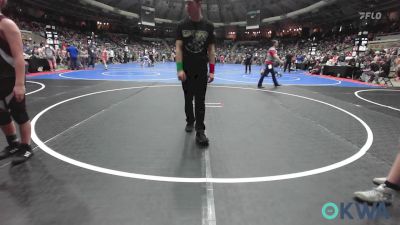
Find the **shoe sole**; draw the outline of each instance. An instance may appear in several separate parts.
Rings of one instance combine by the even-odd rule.
[[[373,181],[372,180],[373,184],[378,185],[384,184],[386,180],[383,182],[378,181],[374,180]]]
[[[0,161],[11,157],[13,155],[11,154],[8,155],[3,157],[0,157]]]
[[[15,166],[22,164],[26,162],[31,159],[34,155],[32,151],[29,157],[21,157],[21,160],[11,160],[11,165],[12,167]]]
[[[18,151],[16,151],[12,153],[8,153],[10,154],[2,158],[0,158],[0,161],[11,157],[15,155]]]

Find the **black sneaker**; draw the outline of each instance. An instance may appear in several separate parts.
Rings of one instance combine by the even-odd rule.
[[[262,89],[266,87],[263,86],[257,86],[257,88]]]
[[[26,144],[21,144],[20,146],[19,144],[18,150],[14,157],[13,158],[11,163],[13,167],[14,166],[21,164],[25,162],[30,158],[33,156],[33,152],[31,146]]]
[[[194,128],[194,123],[187,123],[186,128],[185,126],[185,131],[188,132],[192,132]]]
[[[18,151],[18,145],[20,144],[14,144],[16,145],[11,145],[4,148],[3,151],[0,152],[0,160],[1,160],[5,159],[14,154]]]
[[[277,84],[273,86],[276,86],[274,87],[283,86],[281,84]]]
[[[197,131],[196,136],[196,140],[197,144],[198,144],[202,146],[208,146],[209,144],[209,140],[205,134],[205,132],[203,131]]]

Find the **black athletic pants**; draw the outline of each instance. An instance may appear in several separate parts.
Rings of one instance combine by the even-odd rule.
[[[207,69],[199,70],[185,71],[186,75],[186,80],[182,82],[183,91],[184,91],[186,119],[187,123],[192,123],[196,122],[195,128],[197,132],[198,131],[205,130],[204,117],[205,119],[205,99],[206,91],[207,87],[208,73]],[[195,101],[195,109],[193,112],[193,98]]]
[[[292,61],[291,63],[291,61],[287,61],[288,62],[285,62],[284,68],[284,72],[286,72],[287,68],[290,74],[291,68]]]
[[[95,65],[95,57],[93,56],[89,56],[89,58],[88,67],[92,66],[94,69]]]
[[[262,73],[260,79],[258,83],[258,87],[261,87],[265,76],[266,76],[270,73],[271,73],[273,82],[275,86],[279,85],[277,80],[276,77],[275,73],[274,68],[272,65],[268,65],[267,63],[265,70],[263,74]]]
[[[245,73],[247,73],[248,69],[250,74],[251,72],[251,64],[247,64],[246,62],[245,67]]]

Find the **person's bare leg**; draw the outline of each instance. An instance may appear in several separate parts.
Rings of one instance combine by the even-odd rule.
[[[1,128],[3,132],[6,135],[4,136],[16,135],[16,128],[13,122],[10,123],[6,125],[1,126]]]
[[[391,169],[387,178],[387,179],[389,182],[397,185],[400,186],[400,152],[397,156],[395,161],[391,168]]]
[[[394,197],[400,190],[400,153],[398,153],[397,157],[390,170],[387,180],[383,183],[385,179],[379,178],[381,184],[378,187],[371,190],[363,191],[358,191],[354,193],[355,197],[360,200],[372,203],[381,202],[391,203],[393,201]]]
[[[21,143],[24,144],[30,145],[31,141],[31,125],[30,121],[27,122],[21,125],[19,125],[21,138]]]
[[[8,144],[0,153],[0,160],[2,160],[17,152],[19,145],[18,136],[17,138],[16,132],[16,128],[13,122],[11,122],[8,124],[0,126],[6,138]]]
[[[31,145],[30,146],[31,140],[31,125],[30,121],[28,121],[23,124],[20,124],[19,126],[21,137],[21,143],[18,148],[18,151],[13,158],[10,165],[15,166],[21,164],[25,162],[30,158],[33,156],[33,151]]]

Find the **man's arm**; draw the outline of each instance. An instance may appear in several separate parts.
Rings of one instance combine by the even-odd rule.
[[[182,51],[183,45],[183,41],[181,40],[176,40],[176,61],[178,77],[179,80],[184,81],[186,80],[186,75],[183,69],[183,55]]]
[[[182,63],[183,59],[182,61],[183,56],[182,51],[183,41],[181,40],[177,40],[176,43],[176,62]]]
[[[274,53],[274,57],[278,62],[279,60],[280,64],[284,64],[284,63],[279,57],[277,53],[277,52]]]
[[[209,44],[208,49],[208,55],[210,67],[209,81],[207,82],[211,83],[214,79],[215,65],[215,44]]]

